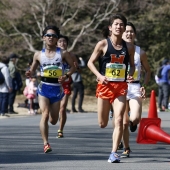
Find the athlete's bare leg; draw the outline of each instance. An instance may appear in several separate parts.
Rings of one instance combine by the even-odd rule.
[[[126,107],[123,117],[123,137],[124,147],[127,148],[129,147],[129,114],[128,116],[129,110],[129,101],[130,100],[126,101]]]
[[[135,99],[131,99],[129,102],[130,110],[130,121],[134,122],[133,123],[133,125],[135,125],[139,124],[141,118],[142,110],[142,98],[140,97],[136,97]]]
[[[115,99],[113,104],[114,114],[114,119],[112,120],[116,121],[114,123],[115,128],[114,126],[113,136],[112,137],[113,139],[112,152],[116,152],[121,140],[123,132],[123,115],[125,110],[126,102],[126,96],[119,96],[119,97]]]
[[[108,117],[110,109],[111,108],[109,100],[98,98],[98,123],[101,128],[105,128],[107,126],[108,122]]]
[[[39,95],[38,100],[39,98],[39,103],[40,109],[42,113],[41,119],[40,122],[40,130],[44,144],[44,145],[48,143],[48,121],[50,117],[50,119],[51,124],[53,124],[53,125],[57,123],[59,111],[60,102],[55,102],[54,104],[50,104],[49,99],[46,98],[46,97]]]
[[[138,97],[134,98],[136,99],[130,99],[129,101],[129,105],[128,103],[129,109],[127,106],[126,111],[124,117],[124,126],[123,139],[125,148],[128,148],[129,146],[129,129],[128,131],[129,119],[130,119],[130,120],[133,124],[134,125],[140,124],[139,123],[141,118],[142,108],[142,99]],[[130,118],[129,117],[128,119],[128,114],[130,108]]]
[[[50,109],[49,116],[50,120],[49,120],[52,125],[55,125],[57,123],[59,116],[60,105],[60,101],[59,101],[57,102],[56,102],[50,105]]]
[[[67,118],[66,109],[68,102],[69,95],[65,94],[65,95],[62,99],[60,105],[60,115],[59,119],[60,121],[59,130],[63,131]]]

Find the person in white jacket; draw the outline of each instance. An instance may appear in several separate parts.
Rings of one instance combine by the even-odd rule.
[[[9,62],[9,61],[8,57],[4,56],[1,59],[0,65],[0,69],[4,77],[4,81],[1,85],[0,83],[0,112],[1,116],[5,116],[6,111],[7,113],[8,107],[8,97],[10,92],[12,92],[12,81],[10,75],[9,70],[7,66],[7,65]]]

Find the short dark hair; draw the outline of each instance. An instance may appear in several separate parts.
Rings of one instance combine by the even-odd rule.
[[[19,58],[17,57],[19,56],[15,54],[15,53],[11,53],[13,54],[10,54],[9,59]]]
[[[43,30],[42,37],[46,34],[49,29],[51,29],[55,31],[58,37],[60,37],[60,32],[59,28],[54,25],[50,25],[48,26]]]
[[[114,20],[119,19],[123,21],[125,27],[126,27],[127,21],[127,19],[121,14],[117,13],[115,14],[114,14],[110,16],[108,26],[105,26],[102,31],[103,36],[106,38],[109,36],[110,36],[110,31],[108,27],[109,26],[111,26],[113,24]]]
[[[127,19],[121,14],[117,13],[112,15],[111,15],[109,19],[109,26],[111,26],[113,24],[114,20],[119,19],[123,21],[125,27],[127,23]]]
[[[66,41],[68,46],[69,39],[68,36],[63,36],[65,35],[60,34],[59,38],[64,38]]]
[[[7,64],[9,63],[9,57],[5,56],[2,56],[1,61],[2,63]]]
[[[133,28],[135,35],[136,33],[136,29],[133,23],[129,22],[127,22],[126,26],[131,26]]]
[[[167,65],[170,61],[167,57],[166,60],[165,58],[162,62],[162,65]]]
[[[107,37],[111,35],[111,33],[109,29],[108,26],[106,26],[102,29],[102,33],[104,38],[109,38]]]

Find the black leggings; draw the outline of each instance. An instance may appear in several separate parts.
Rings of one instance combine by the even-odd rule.
[[[84,86],[82,82],[75,82],[77,83],[73,83],[73,90],[72,105],[72,110],[75,110],[75,101],[77,97],[77,96],[79,92],[79,99],[78,106],[78,110],[82,110],[82,105],[84,97]]]

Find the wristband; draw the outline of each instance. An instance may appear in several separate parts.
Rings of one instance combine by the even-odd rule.
[[[67,73],[65,74],[66,78],[69,78],[69,75]]]

